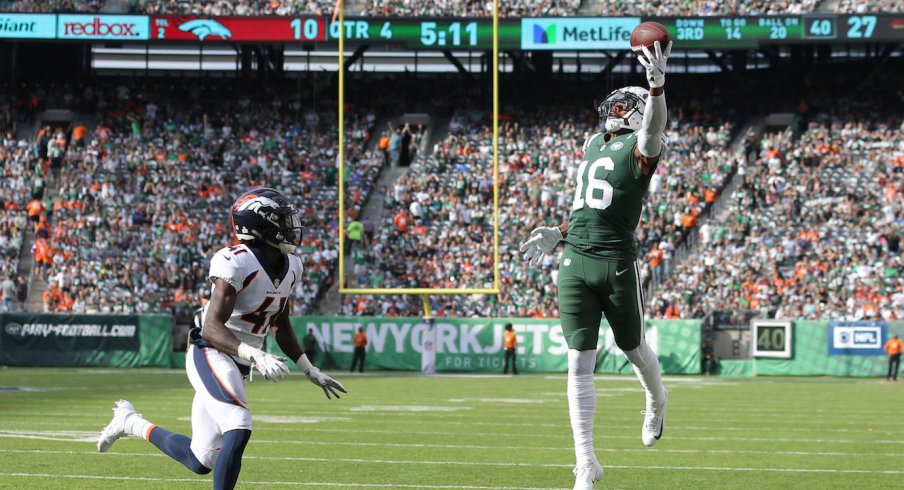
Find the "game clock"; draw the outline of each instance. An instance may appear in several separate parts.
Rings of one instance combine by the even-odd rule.
[[[770,320],[754,320],[751,325],[753,338],[752,347],[752,357],[757,358],[775,358],[790,359],[792,356],[792,321]]]
[[[445,23],[431,22],[421,22],[420,27],[421,32],[420,39],[421,43],[426,47],[476,47],[478,43],[478,22],[472,22],[465,23],[459,22]]]

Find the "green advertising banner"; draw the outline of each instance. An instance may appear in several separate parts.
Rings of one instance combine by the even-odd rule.
[[[517,367],[524,372],[564,372],[567,368],[566,352],[567,348],[560,324],[557,319],[462,319],[436,318],[436,371],[441,372],[501,372],[503,367],[502,333],[505,324],[511,322],[518,337]],[[423,320],[416,318],[329,317],[292,317],[291,322],[300,340],[311,328],[321,348],[314,362],[329,369],[349,369],[353,354],[353,337],[360,326],[369,339],[364,370],[420,370],[424,328]],[[700,325],[698,321],[647,321],[647,341],[659,355],[665,373],[672,374],[700,373]],[[624,356],[616,346],[610,329],[605,322],[600,334],[597,373],[632,372]],[[273,353],[281,352],[271,337],[267,348]]]
[[[0,314],[0,364],[9,365],[52,366],[90,366],[135,367],[147,366],[166,367],[170,366],[171,335],[172,321],[169,315],[73,315],[18,313]]]
[[[793,337],[792,359],[754,359],[753,364],[752,375],[783,376],[817,376],[870,377],[885,376],[888,366],[888,361],[881,348],[872,348],[873,354],[841,354],[836,343],[841,340],[830,337],[830,321],[795,321]],[[895,335],[904,336],[904,323],[898,322],[887,323],[887,336]],[[872,340],[872,345],[884,345],[885,338],[877,338]]]

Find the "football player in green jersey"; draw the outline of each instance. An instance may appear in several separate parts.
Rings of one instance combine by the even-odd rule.
[[[599,106],[600,119],[605,131],[591,135],[583,144],[583,157],[576,174],[576,189],[569,221],[557,227],[542,227],[532,230],[530,238],[519,248],[534,267],[562,241],[566,245],[559,262],[558,297],[561,324],[568,346],[567,396],[576,452],[575,489],[590,489],[604,474],[594,452],[592,435],[596,398],[593,376],[601,317],[605,313],[618,346],[625,354],[646,392],[646,405],[641,435],[645,446],[653,446],[662,436],[668,394],[662,384],[659,359],[645,341],[643,331],[643,294],[637,259],[639,247],[634,232],[641,215],[643,200],[652,176],[665,150],[664,132],[667,116],[664,90],[666,63],[671,50],[671,41],[664,51],[657,41],[652,50],[645,47],[639,61],[645,66],[649,88],[629,87],[615,90]]]

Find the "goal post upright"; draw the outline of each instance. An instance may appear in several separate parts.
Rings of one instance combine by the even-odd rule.
[[[422,342],[422,374],[435,374],[436,338],[435,325],[430,303],[430,295],[469,295],[473,294],[498,295],[501,289],[501,275],[499,265],[499,152],[498,144],[499,132],[499,53],[498,39],[499,0],[493,0],[492,46],[492,165],[493,209],[493,288],[345,288],[345,207],[344,198],[345,194],[344,109],[344,16],[343,9],[339,7],[338,18],[339,24],[338,47],[339,75],[338,116],[339,166],[338,176],[339,214],[338,226],[339,254],[338,260],[339,286],[338,291],[340,295],[420,295],[423,303],[424,321],[425,329]]]

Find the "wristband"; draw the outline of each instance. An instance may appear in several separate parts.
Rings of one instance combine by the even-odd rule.
[[[253,356],[259,350],[243,342],[238,345],[237,353],[239,357],[246,360],[250,362],[254,362]]]
[[[303,352],[299,358],[295,361],[301,370],[306,374],[314,368],[314,367],[310,362],[307,357]]]

